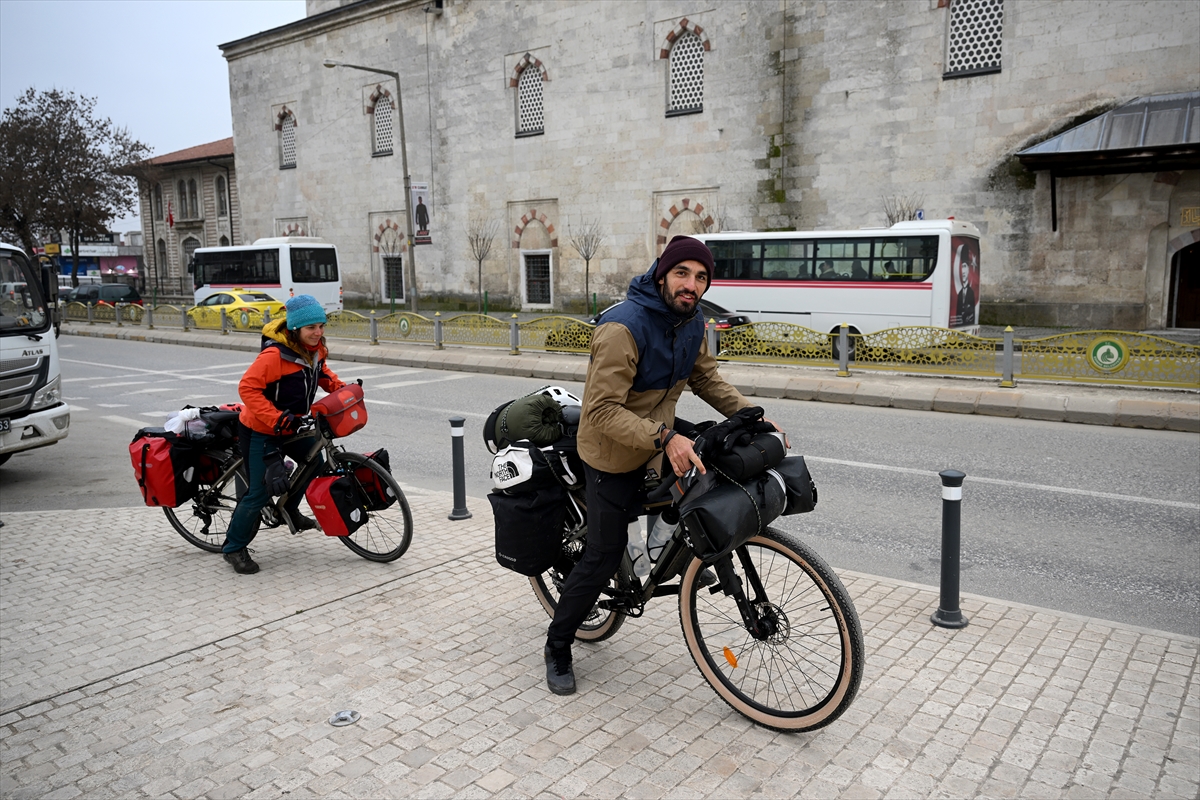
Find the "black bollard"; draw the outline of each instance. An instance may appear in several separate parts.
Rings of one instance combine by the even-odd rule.
[[[452,520],[469,519],[472,515],[466,508],[464,444],[463,443],[465,418],[458,416],[450,418],[452,441],[453,480],[454,507],[448,518]]]
[[[945,470],[939,473],[942,480],[943,514],[942,533],[941,580],[939,609],[931,616],[931,622],[935,625],[946,628],[963,628],[969,623],[959,609],[960,595],[960,533],[962,486],[966,474],[957,470]]]

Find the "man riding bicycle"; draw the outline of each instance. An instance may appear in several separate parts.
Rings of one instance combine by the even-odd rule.
[[[685,386],[726,417],[752,404],[718,374],[716,360],[708,349],[699,302],[715,269],[712,253],[704,243],[687,236],[675,236],[649,271],[631,280],[626,301],[606,312],[593,334],[577,442],[585,470],[588,529],[584,558],[570,571],[548,632],[544,655],[549,689],[556,694],[572,694],[576,690],[570,643],[620,564],[628,541],[628,523],[641,513],[647,462],[663,452],[665,481],[695,466],[705,472],[692,440],[674,431],[676,404]]]
[[[239,421],[239,445],[247,470],[248,490],[238,503],[231,517],[222,552],[235,571],[242,574],[256,573],[260,568],[246,549],[257,533],[257,522],[261,509],[270,503],[272,496],[288,491],[288,472],[283,459],[285,453],[297,458],[304,458],[312,447],[312,436],[282,443],[298,429],[302,418],[310,412],[318,386],[331,393],[345,385],[327,365],[328,352],[324,337],[326,315],[320,303],[311,295],[298,295],[286,301],[286,319],[273,320],[263,327],[262,349],[239,383],[239,393],[243,406]],[[298,487],[289,498],[285,510],[299,531],[317,528],[315,521],[299,512],[298,507],[304,487]]]

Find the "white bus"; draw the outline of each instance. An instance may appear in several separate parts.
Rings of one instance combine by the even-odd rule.
[[[236,288],[262,292],[282,302],[297,294],[308,294],[316,298],[328,313],[342,309],[342,290],[336,247],[317,237],[293,237],[258,238],[252,245],[200,248],[195,251],[187,269],[193,275],[194,301],[197,305],[210,295]]]
[[[844,321],[853,333],[866,334],[897,326],[932,326],[979,334],[979,231],[973,224],[952,219],[898,222],[889,228],[850,231],[740,232],[694,235],[711,247],[716,269],[705,299],[757,321],[782,321],[833,334]]]

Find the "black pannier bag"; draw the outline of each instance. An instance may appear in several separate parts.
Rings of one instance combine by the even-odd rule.
[[[803,456],[786,457],[774,470],[783,477],[788,501],[782,515],[790,515],[809,512],[814,510],[818,498],[816,486],[812,479]]]
[[[782,514],[788,500],[783,478],[772,470],[741,483],[718,479],[710,479],[706,474],[688,494],[680,505],[679,512],[688,534],[688,541],[694,553],[706,563],[710,563],[734,550],[756,535]]]
[[[510,494],[518,494],[533,491],[556,484],[573,489],[581,485],[583,473],[573,443],[563,442],[563,446],[555,445],[539,447],[525,439],[503,447],[493,458],[491,476],[495,490]]]
[[[531,491],[515,494],[493,491],[488,496],[494,515],[496,560],[503,567],[529,577],[538,575],[550,568],[562,554],[563,530],[567,498],[566,489],[555,483]]]

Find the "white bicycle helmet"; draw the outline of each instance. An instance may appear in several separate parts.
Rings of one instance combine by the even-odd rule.
[[[578,406],[582,405],[580,398],[569,392],[560,386],[548,385],[539,390],[537,392],[552,398],[562,407]]]

